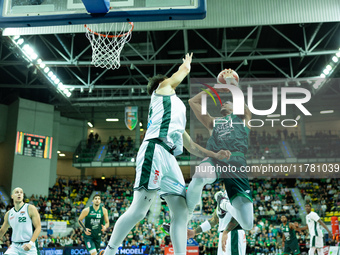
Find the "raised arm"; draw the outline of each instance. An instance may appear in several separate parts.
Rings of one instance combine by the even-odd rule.
[[[191,109],[192,109],[196,117],[209,131],[210,133],[213,129],[213,123],[215,118],[211,116],[207,111],[207,114],[206,115],[202,115],[202,111],[201,110],[202,106],[201,101],[203,93],[204,94],[208,95],[207,94],[204,90],[193,97],[188,101]],[[209,91],[210,93],[210,89],[206,89]]]
[[[184,59],[183,57],[183,63],[179,68],[179,70],[170,77],[162,82],[159,88],[162,88],[170,85],[173,88],[171,89],[176,89],[176,88],[183,80],[189,73],[191,69],[191,64],[193,53],[189,54],[188,52],[185,57]]]
[[[205,157],[210,157],[215,158],[219,160],[226,159],[224,158],[228,159],[230,158],[231,152],[228,150],[221,150],[217,153],[211,151],[204,148],[192,141],[191,137],[189,135],[186,131],[184,131],[183,136],[183,146],[186,148],[188,152],[198,157],[204,158]]]

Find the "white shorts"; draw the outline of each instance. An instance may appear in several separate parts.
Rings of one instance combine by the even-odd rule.
[[[226,247],[226,252],[223,252],[222,247],[222,236],[223,232],[220,232],[219,237],[218,251],[217,255],[245,255],[246,253],[246,240],[245,231],[240,229],[241,230],[234,230],[228,233],[228,235]]]
[[[23,244],[12,243],[9,248],[8,248],[4,254],[13,255],[37,255],[37,250],[34,244],[29,251],[26,251],[22,248]]]
[[[136,177],[134,186],[134,190],[138,190],[143,188],[147,190],[159,190],[160,196],[173,195],[179,195],[185,197],[186,191],[185,181],[184,180],[183,175],[176,159],[172,154],[160,145],[156,143],[147,141],[144,140],[138,151],[136,162]]]
[[[315,248],[313,247],[318,248],[323,248],[324,246],[324,244],[323,237],[319,236],[311,236],[310,243],[310,247]]]

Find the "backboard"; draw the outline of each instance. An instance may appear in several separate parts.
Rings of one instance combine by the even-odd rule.
[[[87,12],[82,0],[4,0],[0,2],[0,28],[15,27],[27,27],[54,26],[80,24],[122,22],[131,21],[135,22],[152,21],[179,20],[186,20],[201,19],[205,18],[206,12],[206,0],[110,0],[110,11],[104,15],[94,17]]]

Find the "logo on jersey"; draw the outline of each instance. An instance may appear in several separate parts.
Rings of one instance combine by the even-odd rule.
[[[153,182],[155,184],[156,184],[159,178],[159,171],[157,170],[155,170],[155,176]]]
[[[20,211],[20,214],[23,215],[25,214],[25,211]]]
[[[26,217],[18,217],[18,222],[21,223],[21,222],[24,223],[26,222]]]

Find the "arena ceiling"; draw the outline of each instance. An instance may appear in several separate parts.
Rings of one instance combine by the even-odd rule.
[[[340,47],[340,23],[336,22],[259,26],[230,28],[190,29],[158,31],[134,31],[130,42],[125,45],[121,54],[121,68],[114,70],[96,68],[91,65],[91,47],[84,33],[62,34],[27,35],[22,36],[38,53],[43,62],[55,73],[65,86],[72,89],[72,94],[69,98],[58,92],[36,65],[31,65],[15,45],[11,37],[0,36],[0,104],[10,104],[19,97],[54,105],[61,115],[72,118],[92,120],[98,118],[121,116],[125,105],[139,105],[146,111],[149,101],[146,91],[147,78],[159,73],[170,75],[177,70],[186,52],[194,52],[191,74],[176,91],[184,101],[189,98],[190,84],[197,79],[206,78],[214,78],[224,68],[234,68],[242,78],[253,79],[266,78],[270,80],[280,80],[280,86],[300,86],[311,91],[313,95],[309,108],[318,111],[332,107],[340,110],[340,89],[339,80],[327,80],[320,89],[314,90],[313,85],[315,81],[310,79],[320,75]],[[270,103],[271,84],[267,83],[243,83],[241,78],[242,89],[245,93],[247,86],[253,86],[255,91],[254,99],[265,105]],[[340,78],[339,63],[334,68],[330,78]],[[338,113],[332,117],[339,120]]]

